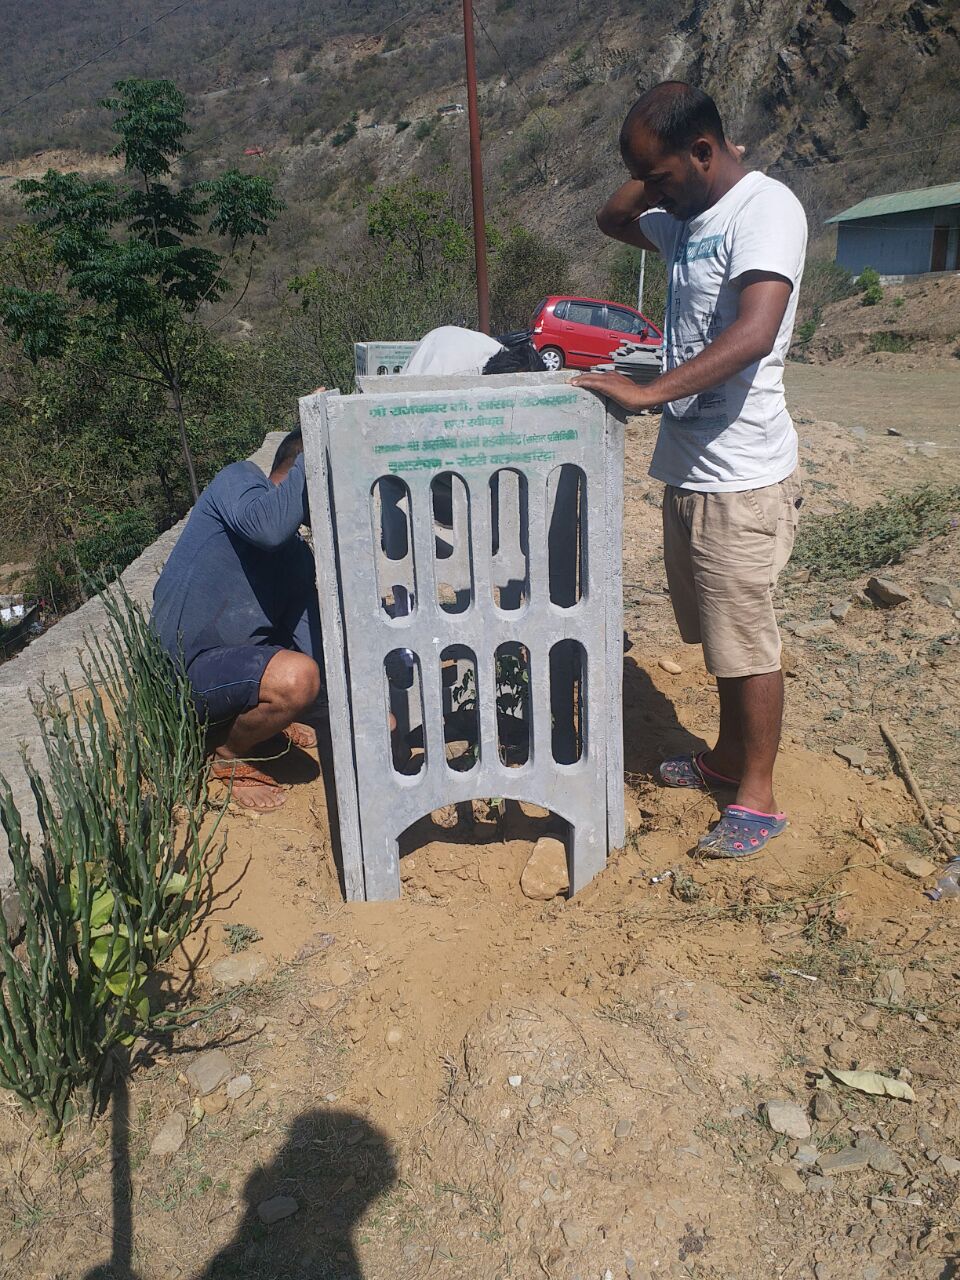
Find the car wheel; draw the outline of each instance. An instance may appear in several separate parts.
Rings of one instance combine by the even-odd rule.
[[[547,370],[552,372],[562,370],[564,366],[564,357],[562,351],[554,347],[546,347],[539,351]]]

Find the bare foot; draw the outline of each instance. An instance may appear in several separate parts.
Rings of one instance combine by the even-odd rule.
[[[259,811],[271,811],[279,808],[287,801],[280,784],[251,765],[233,758],[218,755],[210,766],[213,778],[232,786],[230,798],[240,806]]]

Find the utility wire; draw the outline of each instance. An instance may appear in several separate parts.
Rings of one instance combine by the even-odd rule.
[[[180,0],[180,2],[168,9],[140,28],[61,75],[47,84],[0,110],[0,119],[10,114],[21,106],[67,80],[82,70],[94,64],[125,44],[141,35],[168,17],[189,5],[194,0]]]
[[[936,133],[929,135],[930,142],[866,152],[858,156],[843,156],[832,158],[820,158],[806,163],[782,164],[776,161],[772,162],[767,168],[785,171],[802,171],[826,165],[851,165],[862,161],[866,163],[889,156],[896,156],[931,150],[935,144],[932,140],[943,137],[950,133],[960,132],[960,125],[954,125]],[[940,149],[950,151],[960,145],[960,138],[956,142],[943,143]]]
[[[474,16],[482,31],[513,85],[530,110],[537,118],[546,132],[550,134],[550,129],[542,116],[529,98],[488,31],[479,10],[474,6]]]

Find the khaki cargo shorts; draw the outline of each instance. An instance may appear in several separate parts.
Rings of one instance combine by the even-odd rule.
[[[747,491],[705,493],[666,486],[663,503],[664,559],[673,607],[683,642],[702,644],[706,668],[717,678],[736,678],[780,670],[781,642],[773,606],[773,589],[793,550],[803,493],[797,471],[778,484]]]

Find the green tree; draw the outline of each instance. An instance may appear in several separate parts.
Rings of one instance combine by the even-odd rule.
[[[636,307],[641,261],[641,250],[627,245],[621,245],[615,252],[610,261],[606,284],[606,297],[610,300]],[[643,314],[662,329],[666,310],[667,276],[665,263],[658,253],[647,252],[644,285]]]
[[[501,333],[526,327],[538,302],[545,296],[570,292],[569,263],[566,252],[536,232],[517,226],[505,236],[495,238],[490,281],[491,311],[494,331]]]
[[[171,184],[172,164],[184,151],[186,99],[171,81],[127,79],[115,84],[117,95],[100,103],[113,113],[113,129],[119,138],[111,154],[122,158],[127,185],[49,170],[44,177],[17,184],[40,230],[48,235],[55,278],[21,285],[5,285],[0,292],[0,319],[34,363],[62,356],[73,334],[95,335],[110,369],[120,376],[162,388],[175,421],[192,496],[198,497],[196,469],[189,440],[187,400],[194,375],[206,349],[204,326],[223,315],[217,307],[232,291],[226,272],[232,265],[245,271],[243,283],[229,310],[239,305],[252,274],[255,248],[281,210],[271,179],[230,170],[211,182]]]

